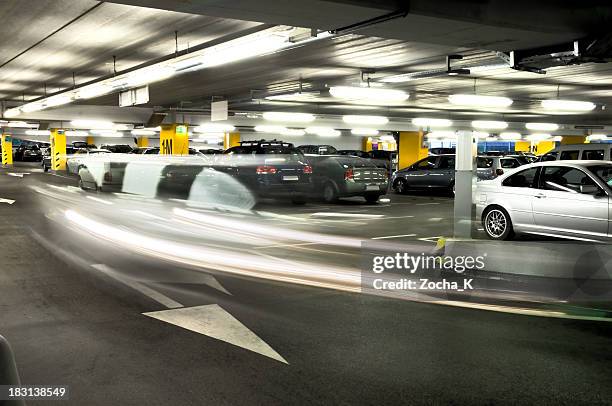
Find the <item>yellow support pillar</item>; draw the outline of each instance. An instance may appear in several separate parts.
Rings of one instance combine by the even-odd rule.
[[[561,141],[561,145],[576,144],[581,144],[586,143],[588,137],[584,136],[562,136]]]
[[[407,131],[399,133],[398,158],[398,165],[399,169],[406,168],[419,160],[428,156],[428,149],[423,147],[424,141],[424,131]]]
[[[555,148],[555,142],[553,141],[540,141],[534,146],[534,150],[533,152],[537,155],[543,155]]]
[[[63,129],[52,129],[50,137],[51,149],[51,169],[56,170],[66,170],[66,137],[65,133]]]
[[[372,150],[372,138],[370,137],[364,137],[363,139],[362,146],[362,150],[366,152],[371,152]]]
[[[2,134],[1,137],[0,142],[2,153],[2,165],[13,165],[12,142],[12,135],[8,134]]]
[[[137,138],[137,147],[141,148],[145,148],[149,146],[149,142],[148,137],[144,136],[142,136]]]
[[[95,140],[94,142],[94,137],[90,135],[86,137],[86,143],[90,145],[94,144]]]
[[[531,147],[531,143],[527,141],[516,141],[514,146],[515,152],[530,152]]]
[[[240,133],[238,132],[229,132],[231,133],[226,133],[224,134],[223,145],[224,149],[227,149],[236,146],[240,145]]]
[[[188,155],[189,151],[188,128],[187,124],[172,124],[168,125],[162,125],[160,135],[160,150],[159,154],[164,155]]]

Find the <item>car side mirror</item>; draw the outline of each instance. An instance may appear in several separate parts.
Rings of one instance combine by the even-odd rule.
[[[593,185],[580,185],[580,193],[585,194],[599,195],[600,190],[597,186]]]

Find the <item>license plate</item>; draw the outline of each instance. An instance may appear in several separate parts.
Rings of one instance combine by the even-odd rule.
[[[299,179],[298,176],[283,176],[283,181],[297,181]]]
[[[366,187],[366,191],[379,191],[379,186],[375,185],[367,185]]]

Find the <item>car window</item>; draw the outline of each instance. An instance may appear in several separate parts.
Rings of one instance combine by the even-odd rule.
[[[554,167],[543,167],[542,173],[540,177],[540,188],[547,190],[561,191],[563,192],[580,193],[580,185],[591,185],[596,186],[596,183],[583,171],[575,168],[567,167]]]
[[[558,153],[556,152],[551,152],[542,156],[541,161],[545,162],[548,161],[555,161],[557,158]]]
[[[418,169],[430,169],[434,168],[437,160],[437,156],[431,156],[429,157],[421,160],[414,164],[414,167]]]
[[[482,157],[478,157],[477,160],[477,168],[492,168],[493,164],[493,160],[492,158]]]
[[[441,169],[455,169],[455,157],[453,156],[443,156],[440,158],[439,167]]]
[[[566,151],[562,151],[560,156],[560,160],[577,160],[579,156],[579,151],[577,150],[570,150]]]
[[[505,179],[502,184],[503,186],[512,187],[528,187],[532,188],[535,187],[535,183],[538,167],[534,167],[519,172]]]
[[[593,173],[601,180],[609,186],[612,187],[612,165],[604,165],[598,166],[600,165],[596,166],[592,166],[588,169]]]
[[[583,160],[604,160],[604,150],[583,150],[582,157]]]
[[[520,166],[520,162],[516,159],[512,158],[505,158],[500,160],[501,166],[503,168],[516,168]]]

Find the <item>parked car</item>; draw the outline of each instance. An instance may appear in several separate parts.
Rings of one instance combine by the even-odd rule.
[[[317,155],[333,155],[338,153],[337,149],[330,145],[301,145],[296,148],[304,154]]]
[[[370,158],[370,154],[368,152],[360,150],[338,150],[337,153],[339,155],[356,156],[362,158]]]
[[[121,192],[127,162],[114,161],[110,160],[86,160],[85,162],[81,162],[78,168],[79,186],[85,190],[95,190],[107,192]]]
[[[147,155],[152,154],[159,154],[159,148],[157,147],[142,147],[138,148],[135,148],[129,153],[134,154],[143,154]]]
[[[575,239],[583,241],[597,241],[608,240],[611,236],[609,228],[610,214],[609,210],[612,193],[612,162],[595,160],[583,161],[565,161],[543,162],[528,165],[490,181],[479,182],[476,191],[476,209],[477,217],[482,220],[484,231],[490,239],[505,240],[511,239],[517,234],[524,233]]]
[[[443,147],[439,147],[437,148],[429,148],[429,154],[432,155],[452,154],[456,154],[456,149],[454,148]]]
[[[117,144],[109,145],[111,144],[107,144],[105,145],[101,145],[100,149],[105,149],[113,153],[131,153],[133,149],[130,145],[124,144]]]
[[[38,145],[34,144],[22,144],[15,150],[13,158],[17,161],[33,161],[37,162],[42,160],[42,152]]]
[[[548,152],[540,157],[539,162],[543,162],[559,160],[603,160],[608,161],[612,160],[612,143],[590,143],[586,144],[573,144],[561,145]]]
[[[431,155],[419,161],[408,167],[394,173],[391,182],[393,189],[398,193],[404,193],[409,190],[445,190],[454,193],[455,179],[455,154],[447,154],[443,155]],[[499,156],[485,157],[479,156],[476,160],[476,173],[478,180],[492,179],[504,173],[504,171],[517,167],[521,165],[520,161],[514,158],[498,157]]]
[[[374,150],[369,152],[370,157],[373,161],[376,166],[381,168],[385,168],[390,178],[397,169],[398,163],[398,154],[396,151]]]
[[[81,166],[83,162],[82,158],[86,157],[90,155],[103,154],[110,154],[111,152],[107,150],[103,149],[87,149],[83,148],[75,151],[73,155],[67,158],[67,172],[71,174],[78,174]]]
[[[206,149],[199,149],[199,152],[206,155],[213,155],[222,154],[223,152],[223,150],[219,149],[208,148]]]
[[[215,161],[214,168],[219,171],[232,175],[251,191],[255,195],[259,197],[282,198],[289,198],[296,204],[303,204],[307,195],[312,189],[311,177],[313,169],[307,162],[301,151],[295,148],[293,144],[280,141],[261,141],[242,141],[239,146],[229,148]]]
[[[388,179],[386,169],[377,167],[371,160],[354,156],[328,155],[313,157],[310,162],[313,167],[313,174],[314,194],[318,197],[322,197],[326,202],[331,203],[343,197],[361,196],[369,203],[376,203],[381,196],[387,193],[388,185]]]

